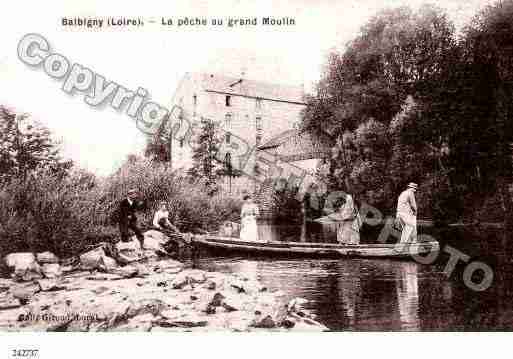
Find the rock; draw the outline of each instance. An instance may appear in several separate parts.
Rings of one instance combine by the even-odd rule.
[[[287,318],[281,324],[283,328],[289,329],[293,328],[296,324],[297,323]]]
[[[91,290],[94,294],[99,295],[100,295],[108,291],[109,289],[109,288],[104,286],[100,286],[100,287],[95,288]]]
[[[118,275],[123,278],[131,278],[136,277],[139,273],[139,272],[138,268],[132,265],[125,265],[127,266],[113,268],[109,270],[109,273]]]
[[[17,267],[27,267],[34,263],[36,259],[33,253],[27,252],[19,252],[17,253],[13,253],[6,255],[4,259],[5,263],[9,268],[14,269]]]
[[[54,279],[42,279],[37,281],[37,283],[42,291],[44,292],[49,291],[56,291],[66,289],[66,287],[61,285],[60,284],[58,280]]]
[[[41,264],[54,264],[59,263],[59,258],[54,254],[52,252],[46,251],[47,252],[38,253],[36,257],[37,258],[37,262]]]
[[[230,287],[234,289],[237,293],[257,294],[259,293],[267,290],[267,288],[263,287],[259,282],[252,280],[248,280],[232,279],[234,280],[230,280]]]
[[[170,259],[166,260],[163,260],[159,261],[157,267],[158,267],[158,271],[160,271],[171,274],[175,274],[181,272],[184,268],[184,264],[178,261]]]
[[[45,278],[56,278],[61,276],[62,274],[62,270],[59,264],[57,263],[46,263],[42,266],[41,270]]]
[[[19,253],[11,253],[5,257],[5,262],[8,267],[14,271],[12,278],[16,281],[30,281],[42,278],[41,269],[33,253],[25,252]]]
[[[164,247],[169,240],[167,236],[161,232],[156,230],[151,230],[144,233],[143,249],[165,256],[169,255],[169,254]]]
[[[175,317],[171,318],[165,318],[154,322],[154,325],[161,327],[168,328],[186,328],[203,327],[207,326],[208,322],[205,318],[194,313],[186,313],[185,315],[178,318]]]
[[[123,264],[127,264],[139,261],[144,259],[144,254],[142,250],[139,241],[133,236],[129,242],[120,242],[116,243],[115,247],[116,257],[117,262]]]
[[[155,318],[151,313],[145,313],[147,314],[138,315],[134,317],[129,319],[128,322],[117,326],[113,329],[116,331],[124,331],[122,332],[131,331],[139,331],[146,332],[150,331],[153,325]]]
[[[210,280],[208,281],[207,282],[204,287],[209,290],[215,290],[217,286],[215,281]]]
[[[290,315],[296,314],[300,317],[307,318],[315,321],[315,315],[305,308],[303,307],[309,302],[307,299],[301,298],[294,298],[287,303],[287,314]]]
[[[289,313],[296,312],[302,309],[305,304],[309,302],[308,301],[307,299],[296,297],[298,298],[294,298],[287,303],[287,312]]]
[[[73,319],[69,318],[71,319],[65,319],[54,322],[52,320],[51,324],[47,327],[46,331],[49,332],[63,332],[67,331],[69,326],[73,321]]]
[[[323,326],[312,319],[303,307],[306,301],[299,299],[282,304],[282,297],[277,297],[275,292],[262,292],[259,283],[255,280],[232,275],[193,269],[184,269],[182,263],[170,259],[152,263],[144,262],[115,267],[106,272],[77,272],[60,279],[41,279],[34,283],[13,284],[11,279],[0,280],[0,303],[0,316],[0,327],[14,330],[51,331],[145,331],[152,330],[171,331],[218,330],[250,331],[256,328],[287,330],[326,330]],[[77,320],[74,314],[95,316],[89,321]],[[148,279],[118,280],[142,275],[148,275]],[[46,315],[57,320],[39,320],[37,315]],[[20,313],[25,313],[28,319],[17,322]],[[109,263],[103,262],[106,257],[102,257],[103,266],[109,267]],[[63,289],[64,285],[69,291],[50,292]],[[70,315],[74,316],[71,322],[66,319]]]
[[[149,230],[144,233],[143,233],[145,241],[144,243],[144,247],[152,250],[151,245],[146,246],[146,239],[150,239],[153,241],[150,243],[158,243],[162,245],[166,243],[170,240],[169,237],[162,232],[157,230]]]
[[[137,316],[143,314],[151,313],[154,316],[160,316],[161,312],[167,309],[168,307],[164,302],[158,299],[143,299],[136,301],[131,301],[128,309],[126,315],[128,318]]]
[[[230,283],[230,286],[235,289],[238,293],[244,293],[246,292],[244,288],[244,283],[243,285],[242,281],[235,280]]]
[[[31,269],[16,269],[14,273],[12,275],[13,280],[19,282],[28,282],[39,279],[43,278],[43,276],[40,272],[40,270],[39,266]]]
[[[327,331],[330,329],[318,322],[312,319],[300,317],[300,316],[294,313],[282,323],[283,327],[288,321],[292,321],[294,323],[293,330],[296,331]]]
[[[282,326],[287,327],[287,324],[290,322],[294,323],[293,328],[298,331],[302,330],[306,330],[310,331],[314,330],[319,331],[324,331],[329,330],[328,328],[315,320],[315,316],[303,307],[310,301],[303,298],[294,298],[287,303],[287,318],[282,322]]]
[[[212,296],[210,300],[209,299],[204,307],[203,312],[207,313],[208,314],[212,314],[216,313],[216,309],[217,307],[221,307],[225,298],[225,296],[219,292],[217,292]]]
[[[189,285],[194,286],[194,284],[202,284],[207,280],[204,272],[199,270],[186,270],[177,275],[173,281],[172,281],[171,285],[173,289],[182,289]]]
[[[187,276],[189,279],[189,283],[192,284],[200,284],[205,283],[207,279],[204,271],[199,270],[195,269],[188,269],[190,270],[183,271],[182,274]]]
[[[159,259],[159,255],[154,251],[152,250],[144,250],[143,253],[145,259],[149,261],[155,261]]]
[[[106,256],[105,250],[101,246],[94,249],[84,253],[80,256],[80,261],[82,269],[89,270],[100,268],[102,262],[102,258]]]
[[[262,293],[258,296],[259,300],[255,308],[255,317],[251,325],[252,327],[261,328],[272,328],[279,327],[283,321],[287,318],[287,313],[286,306],[281,304],[281,303],[277,298],[272,295],[268,293]]]
[[[150,271],[146,265],[140,263],[135,263],[134,265],[137,269],[138,273],[138,277],[139,275],[141,277],[150,275]]]
[[[22,305],[20,301],[20,299],[14,297],[14,296],[10,296],[8,297],[4,297],[0,298],[0,310],[5,310],[14,309],[19,307]]]
[[[241,310],[243,306],[241,301],[238,300],[232,297],[227,297],[223,300],[222,305],[222,307],[226,310],[224,311],[231,312]]]
[[[33,298],[35,294],[41,291],[41,287],[36,283],[28,283],[26,284],[13,286],[13,288],[11,288],[11,292],[14,298],[16,298],[20,300],[21,304],[25,304]]]
[[[252,327],[259,328],[264,328],[269,329],[276,328],[278,325],[275,320],[271,315],[261,315],[260,317],[254,320],[251,324]]]
[[[63,274],[67,274],[75,271],[80,269],[80,267],[79,266],[67,265],[66,266],[62,266],[60,267]]]
[[[99,269],[100,269],[103,271],[108,272],[118,267],[116,260],[112,258],[105,255],[101,257],[99,265]]]
[[[223,288],[225,284],[225,281],[227,281],[227,276],[223,274],[214,272],[208,272],[206,273],[207,281],[207,286],[210,288],[214,287],[218,289]],[[215,284],[211,284],[212,281]]]

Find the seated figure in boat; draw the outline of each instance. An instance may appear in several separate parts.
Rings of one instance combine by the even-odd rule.
[[[218,233],[219,236],[224,237],[236,237],[238,232],[237,228],[237,224],[229,221],[225,221],[220,227]]]
[[[343,202],[340,206],[336,213],[336,217],[339,222],[337,233],[337,241],[342,244],[346,244],[351,245],[360,243],[360,236],[361,218],[354,202],[353,198],[350,194],[346,194]]]
[[[258,241],[258,235],[257,218],[259,215],[259,210],[257,205],[253,201],[250,195],[246,195],[243,197],[244,203],[241,209],[241,221],[240,240],[245,241]]]
[[[167,208],[166,202],[163,201],[159,203],[159,207],[154,216],[153,223],[152,223],[154,227],[160,230],[169,230],[173,232],[180,233],[180,232],[177,227],[172,224],[169,219],[169,212]]]

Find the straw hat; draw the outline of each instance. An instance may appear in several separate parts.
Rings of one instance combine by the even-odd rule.
[[[407,187],[410,188],[411,188],[416,190],[418,187],[418,185],[416,183],[410,182]]]

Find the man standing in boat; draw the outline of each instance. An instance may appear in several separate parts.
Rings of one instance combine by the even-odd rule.
[[[401,236],[400,243],[415,242],[417,241],[417,226],[416,222],[417,212],[417,207],[414,195],[417,189],[418,185],[412,182],[408,184],[407,189],[403,191],[400,195],[398,199],[397,210],[397,218],[400,222],[402,226],[402,232]]]

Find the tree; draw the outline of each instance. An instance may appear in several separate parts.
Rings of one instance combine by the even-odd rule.
[[[466,197],[476,203],[476,207],[482,206],[487,196],[499,195],[505,220],[511,220],[511,200],[507,185],[512,179],[512,161],[511,144],[513,140],[513,64],[511,60],[513,53],[513,1],[509,0],[485,7],[465,29],[462,37],[453,52],[452,56],[448,57],[438,85],[422,100],[426,105],[422,112],[422,133],[428,140],[446,142],[449,152],[447,157],[450,167],[450,175],[451,187],[457,189],[460,197]]]
[[[217,124],[212,121],[213,120],[201,118],[200,128],[194,140],[192,160],[194,165],[188,170],[189,176],[194,179],[200,178],[204,180],[212,196],[217,190],[217,181],[219,177],[224,171],[224,163],[218,160],[216,156],[217,156],[219,150],[219,146],[222,141]]]
[[[13,111],[0,105],[0,146],[1,150],[0,155],[0,182],[6,183],[15,177],[25,179],[28,174],[36,170],[46,170],[57,176],[64,176],[72,166],[72,161],[67,160],[63,160],[60,156],[59,144],[52,139],[50,131],[45,127],[25,114],[17,114]]]
[[[172,158],[171,147],[173,138],[172,140],[171,126],[169,123],[169,117],[166,117],[161,123],[156,133],[152,136],[148,137],[145,148],[144,155],[154,161],[159,162],[171,162]]]
[[[345,190],[360,196],[369,203],[391,209],[395,202],[392,198],[395,191],[405,181],[422,172],[412,163],[415,170],[399,161],[412,159],[404,156],[411,148],[424,154],[429,147],[427,142],[411,147],[400,145],[403,136],[391,136],[392,122],[404,109],[411,96],[416,99],[417,94],[427,92],[443,72],[445,59],[454,47],[454,28],[443,11],[438,8],[425,5],[417,13],[406,7],[385,10],[379,13],[363,26],[360,35],[347,44],[343,53],[332,52],[328,57],[325,72],[317,87],[317,94],[309,98],[303,116],[303,128],[322,141],[333,147],[329,178],[330,190]],[[415,122],[416,110],[407,115]]]

